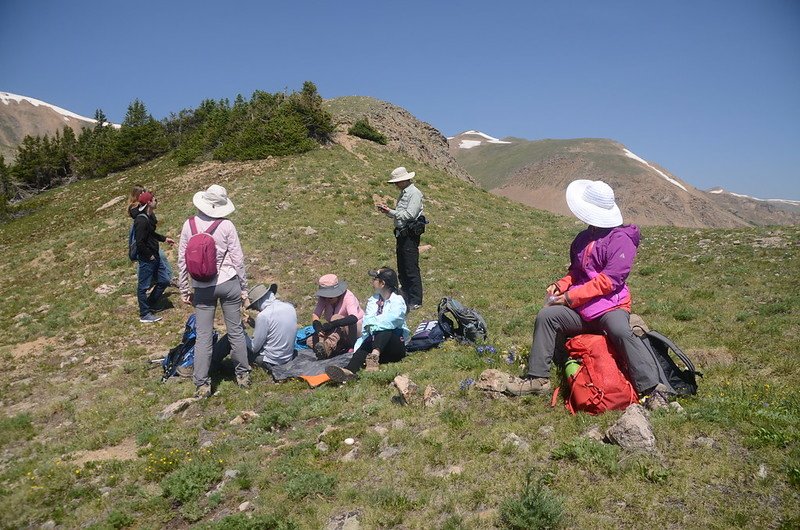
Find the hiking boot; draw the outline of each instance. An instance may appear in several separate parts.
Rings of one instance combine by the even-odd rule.
[[[328,366],[325,370],[326,375],[330,378],[330,380],[336,383],[344,383],[355,379],[356,375],[351,371],[345,368],[339,367],[334,365],[332,366]]]
[[[236,375],[236,381],[239,388],[246,389],[250,388],[251,384],[251,375],[249,371],[245,373]]]
[[[162,317],[157,316],[152,313],[148,313],[140,318],[140,322],[143,323],[154,323],[159,321],[162,320]]]
[[[314,345],[313,350],[318,360],[324,360],[330,358],[330,353],[325,347],[324,343],[321,341]]]
[[[376,351],[372,351],[367,355],[366,360],[366,368],[365,368],[367,372],[374,372],[379,370],[379,363],[380,353]]]
[[[530,377],[526,378],[513,377],[506,385],[504,393],[515,396],[532,395],[548,395],[551,391],[551,386],[549,378],[540,378]]]
[[[205,384],[196,387],[196,391],[194,395],[195,398],[202,399],[209,398],[212,394],[212,388],[210,384]]]
[[[408,309],[408,311],[414,311],[418,310],[423,306],[420,304],[412,304]]]
[[[660,383],[646,395],[640,399],[640,404],[644,406],[648,410],[652,411],[659,410],[664,410],[669,408],[670,393],[667,391],[667,387]]]

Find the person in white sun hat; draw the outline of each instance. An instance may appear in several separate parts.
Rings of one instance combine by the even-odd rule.
[[[401,192],[397,200],[396,208],[392,209],[383,203],[376,205],[378,210],[394,220],[394,232],[396,239],[397,270],[405,301],[409,310],[415,310],[420,308],[423,302],[423,287],[419,264],[419,252],[420,236],[424,232],[427,222],[423,214],[423,194],[414,184],[412,180],[415,176],[415,172],[409,172],[406,168],[401,166],[391,171],[391,178],[386,182],[394,184]]]
[[[575,180],[567,186],[566,201],[571,213],[590,226],[578,234],[572,243],[570,251],[570,266],[567,274],[547,287],[548,304],[536,315],[533,342],[526,376],[512,379],[505,392],[513,395],[546,394],[550,392],[550,366],[557,342],[582,333],[605,333],[616,350],[625,356],[633,384],[640,395],[652,395],[656,390],[666,392],[671,390],[659,384],[659,374],[655,359],[639,339],[633,335],[630,324],[631,295],[626,280],[634,263],[640,239],[640,231],[636,225],[625,225],[612,188],[603,181]]]
[[[217,303],[221,305],[235,366],[237,384],[244,388],[249,387],[251,368],[249,364],[245,335],[241,323],[241,307],[244,300],[247,307],[247,279],[244,264],[244,257],[236,227],[226,217],[234,212],[235,208],[224,187],[212,184],[207,190],[198,192],[193,196],[193,203],[198,211],[183,224],[178,250],[179,286],[184,303],[191,304],[195,307],[197,337],[196,341],[193,378],[196,386],[196,397],[209,397],[212,392],[209,374],[212,358],[212,343],[213,325]]]

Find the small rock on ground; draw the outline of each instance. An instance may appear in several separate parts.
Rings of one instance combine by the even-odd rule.
[[[162,410],[158,415],[159,419],[165,420],[173,417],[179,413],[185,410],[191,404],[198,400],[198,398],[191,397],[179,400],[169,405]]]
[[[718,444],[713,438],[701,436],[694,439],[691,444],[694,447],[712,449],[718,448]]]
[[[351,511],[349,512],[345,512],[331,517],[324,528],[324,530],[360,530],[360,511]]]
[[[599,426],[595,425],[592,425],[581,434],[582,437],[588,438],[599,442],[603,442],[604,437],[600,430]]]
[[[380,452],[378,456],[383,460],[387,460],[396,456],[402,452],[399,448],[390,446]]]
[[[230,425],[238,425],[248,423],[259,417],[259,414],[254,411],[250,410],[251,411],[243,411],[229,422]]]
[[[652,451],[655,447],[655,439],[650,422],[643,407],[638,404],[633,404],[627,408],[621,417],[610,427],[606,433],[606,437],[610,442],[630,450],[639,450]]]
[[[418,387],[407,375],[403,374],[395,377],[393,383],[399,392],[402,404],[412,404],[417,398]]]
[[[529,450],[530,444],[526,440],[514,433],[508,433],[503,441],[503,445],[511,445],[516,447],[524,451]]]
[[[357,458],[359,454],[359,450],[357,446],[352,448],[349,452],[342,456],[340,460],[343,462],[348,462],[353,461]]]
[[[554,433],[554,427],[550,425],[542,425],[544,426],[540,426],[538,430],[538,434],[544,437],[549,437],[553,435]]]
[[[429,384],[424,391],[423,398],[423,402],[425,407],[432,407],[437,405],[443,402],[443,397],[436,388]]]
[[[669,403],[670,410],[671,410],[676,413],[680,414],[685,413],[685,412],[684,408],[680,405],[680,403],[676,401],[673,401]]]
[[[241,503],[238,508],[239,512],[244,512],[249,510],[252,508],[252,504],[250,501],[246,501],[242,503]]]
[[[507,386],[511,379],[510,374],[496,369],[487,369],[481,373],[475,386],[482,391],[489,392],[501,393],[505,391]]]

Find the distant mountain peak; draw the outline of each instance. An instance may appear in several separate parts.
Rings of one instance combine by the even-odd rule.
[[[715,187],[707,190],[707,193],[717,195],[727,195],[743,199],[761,202],[786,204],[791,206],[800,207],[800,200],[795,200],[775,198],[759,198],[751,196],[745,194],[741,194],[729,191],[721,187]]]
[[[451,145],[455,145],[459,149],[470,149],[485,144],[511,144],[512,142],[502,140],[477,130],[467,130],[455,136],[447,138]]]

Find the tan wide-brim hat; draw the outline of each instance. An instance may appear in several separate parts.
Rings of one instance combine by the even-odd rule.
[[[415,172],[408,172],[405,167],[402,166],[395,169],[391,172],[391,178],[387,183],[394,183],[413,179],[415,175]]]
[[[568,207],[577,218],[589,225],[601,228],[613,228],[623,224],[623,218],[620,210],[616,203],[613,189],[606,183],[602,181],[580,180],[575,180],[568,185],[566,192],[566,199]]]
[[[193,203],[198,210],[209,217],[216,218],[222,218],[231,214],[235,209],[234,205],[227,196],[227,192],[225,188],[219,185],[212,185],[205,191],[197,192],[193,198]]]
[[[333,298],[340,296],[346,292],[348,288],[347,282],[338,279],[338,277],[334,274],[326,274],[319,279],[318,284],[318,289],[314,295],[318,297]]]

